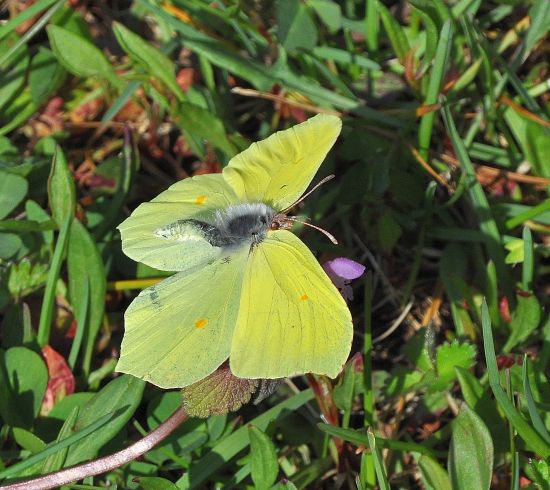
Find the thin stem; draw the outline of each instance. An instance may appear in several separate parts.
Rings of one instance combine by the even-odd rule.
[[[149,434],[132,445],[120,451],[96,460],[33,479],[28,480],[1,487],[4,490],[26,490],[31,488],[34,490],[45,490],[59,487],[74,482],[81,480],[87,477],[101,474],[110,471],[134,460],[154,447],[167,437],[187,419],[187,414],[182,408],[178,408],[168,419]]]
[[[368,271],[365,277],[365,292],[364,296],[365,314],[365,329],[364,352],[364,370],[363,374],[364,394],[363,400],[364,412],[364,428],[373,427],[375,424],[375,413],[374,396],[372,380],[372,350],[373,346],[372,337],[372,312],[373,282],[373,276],[372,271]],[[376,484],[376,479],[374,461],[372,453],[364,451],[362,455],[361,464],[361,480],[365,489],[374,489]]]
[[[365,311],[365,328],[364,351],[364,368],[363,372],[364,394],[363,402],[364,406],[364,427],[370,427],[374,425],[374,397],[372,381],[372,349],[373,345],[372,340],[372,308],[373,286],[373,278],[372,271],[368,271],[365,277],[365,293],[364,297]]]

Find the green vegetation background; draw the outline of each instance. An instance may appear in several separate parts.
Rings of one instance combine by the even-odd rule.
[[[321,260],[345,256],[365,264],[369,273],[354,286],[355,356],[337,381],[312,376],[293,380],[262,403],[206,420],[189,419],[171,437],[137,461],[69,488],[331,488],[424,488],[429,489],[550,488],[550,393],[547,376],[550,353],[549,281],[550,189],[550,4],[547,0],[267,1],[138,0],[114,2],[43,0],[32,2],[13,0],[1,4],[0,43],[0,481],[4,483],[51,472],[124,448],[164,421],[181,404],[180,396],[113,373],[123,331],[123,312],[137,291],[157,281],[163,274],[124,258],[115,226],[137,205],[186,176],[219,171],[230,157],[253,142],[323,111],[341,114],[345,129],[321,171],[338,177],[309,198],[301,211],[340,239],[337,247],[309,229],[297,231]]]

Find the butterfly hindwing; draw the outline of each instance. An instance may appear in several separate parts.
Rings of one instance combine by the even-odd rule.
[[[249,251],[247,247],[242,247],[229,253],[225,253],[207,265],[194,267],[176,274],[158,284],[143,291],[134,300],[125,314],[125,333],[121,349],[121,356],[116,370],[144,379],[163,388],[177,388],[186,386],[208,376],[229,356],[232,336],[236,320],[243,277]]]
[[[303,123],[286,130],[277,132],[264,140],[253,144],[247,149],[233,158],[223,172],[223,176],[233,188],[240,199],[246,202],[262,202],[270,204],[277,210],[282,210],[297,200],[303,193],[341,131],[341,121],[338,117],[320,114]]]
[[[253,248],[247,264],[241,295],[240,308],[231,348],[230,366],[236,376],[246,378],[278,378],[311,372],[335,377],[346,360],[349,353],[353,330],[350,311],[342,297],[303,242],[289,231],[272,231],[266,240]]]

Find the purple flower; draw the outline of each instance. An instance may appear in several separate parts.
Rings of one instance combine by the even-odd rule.
[[[365,266],[345,257],[341,257],[325,262],[323,268],[331,280],[340,291],[346,301],[353,299],[353,288],[349,285],[351,280],[359,278],[365,272]]]

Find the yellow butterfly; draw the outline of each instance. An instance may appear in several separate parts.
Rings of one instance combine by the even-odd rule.
[[[120,226],[123,252],[131,258],[161,270],[178,271],[175,275],[141,292],[125,313],[125,331],[117,371],[131,374],[164,388],[185,387],[209,375],[228,359],[234,376],[245,378],[282,378],[311,372],[335,377],[348,357],[353,333],[351,315],[344,300],[307,247],[289,229],[293,221],[283,213],[303,194],[340,132],[342,123],[336,116],[318,115],[309,120],[252,145],[232,159],[221,174],[201,175],[178,182],[149,202],[142,204]]]

